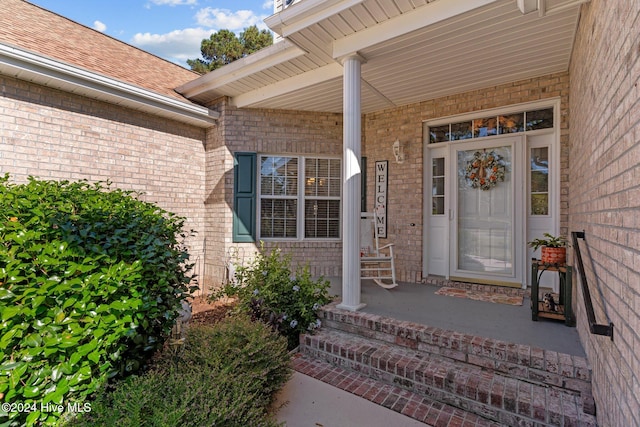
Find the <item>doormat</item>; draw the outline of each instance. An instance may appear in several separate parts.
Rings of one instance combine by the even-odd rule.
[[[456,288],[448,287],[442,287],[434,294],[440,295],[451,296],[481,301],[504,304],[515,305],[523,305],[523,296],[515,296],[498,293],[493,293]]]

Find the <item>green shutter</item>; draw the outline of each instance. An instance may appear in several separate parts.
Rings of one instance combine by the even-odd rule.
[[[233,242],[255,242],[256,230],[256,182],[257,184],[256,175],[257,171],[256,162],[256,153],[235,153],[234,166],[234,191]]]

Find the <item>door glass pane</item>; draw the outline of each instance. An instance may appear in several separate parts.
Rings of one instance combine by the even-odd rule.
[[[531,211],[531,215],[549,215],[549,164],[548,147],[542,147],[540,148],[532,148],[530,155],[530,182],[531,187],[530,191],[531,197],[530,201]]]
[[[472,138],[472,124],[470,120],[466,122],[456,123],[451,124],[450,139],[453,141],[458,140],[462,140]]]
[[[444,177],[445,172],[444,169],[444,158],[434,158],[432,162],[432,173],[433,177]]]
[[[429,128],[430,143],[434,143],[443,142],[449,141],[449,125],[436,126],[433,126]]]
[[[502,134],[516,133],[524,131],[524,112],[515,114],[499,116],[499,133]]]
[[[483,150],[480,157],[482,165],[474,167],[474,163],[478,162],[478,150],[459,151],[457,156],[458,182],[458,229],[458,246],[457,269],[467,271],[509,275],[513,274],[513,195],[511,173],[511,147],[505,146]],[[479,173],[479,168],[486,166],[484,174],[490,174],[493,169],[494,161],[499,161],[504,167],[504,179],[495,181],[487,187],[473,186],[468,174]]]
[[[444,213],[445,190],[444,163],[445,158],[434,158],[432,161],[432,215],[443,215]]]
[[[497,134],[497,121],[496,117],[489,117],[491,118],[477,119],[473,120],[474,133],[474,137],[483,137],[495,135]]]
[[[547,109],[531,111],[526,112],[526,130],[532,130],[549,128],[553,128],[553,108],[549,108]]]

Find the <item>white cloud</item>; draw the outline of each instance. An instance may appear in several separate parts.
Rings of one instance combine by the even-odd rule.
[[[93,24],[93,29],[103,33],[106,31],[107,27],[103,22],[96,20]]]
[[[188,28],[181,30],[175,30],[165,34],[137,33],[132,37],[131,44],[165,59],[186,66],[186,60],[201,57],[200,48],[202,40],[209,37],[216,30],[199,28]]]
[[[195,17],[198,24],[205,27],[220,29],[227,29],[237,33],[252,25],[256,25],[260,29],[265,29],[267,28],[263,21],[266,16],[259,16],[250,10],[240,10],[233,12],[227,9],[221,9],[208,7],[202,9],[197,12]]]
[[[251,25],[257,25],[259,29],[268,29],[263,21],[267,15],[257,15],[251,10],[241,10],[233,12],[227,9],[209,8],[203,8],[196,13],[195,17],[198,27],[175,30],[164,34],[138,33],[133,36],[130,42],[133,45],[158,56],[186,67],[186,59],[201,58],[200,48],[202,40],[210,37],[212,33],[222,29],[227,29],[238,34]],[[196,0],[150,0],[156,4],[190,4]],[[273,7],[272,0],[265,0],[265,5],[269,4]]]
[[[197,0],[150,0],[152,4],[161,5],[167,5],[171,6],[184,5],[195,5],[197,4]]]
[[[268,10],[273,11],[274,5],[274,1],[272,0],[265,0],[262,6],[262,8]]]

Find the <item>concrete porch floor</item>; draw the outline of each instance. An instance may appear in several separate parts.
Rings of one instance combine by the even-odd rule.
[[[390,290],[384,289],[369,280],[363,280],[361,287],[361,302],[367,305],[361,310],[364,312],[483,337],[492,338],[514,343],[524,344],[577,356],[586,357],[575,326],[570,328],[560,321],[544,319],[532,322],[529,297],[525,297],[522,306],[517,306],[480,301],[434,294],[440,287],[433,285],[400,282],[398,287]],[[331,284],[330,295],[342,295],[341,277],[327,277]]]

